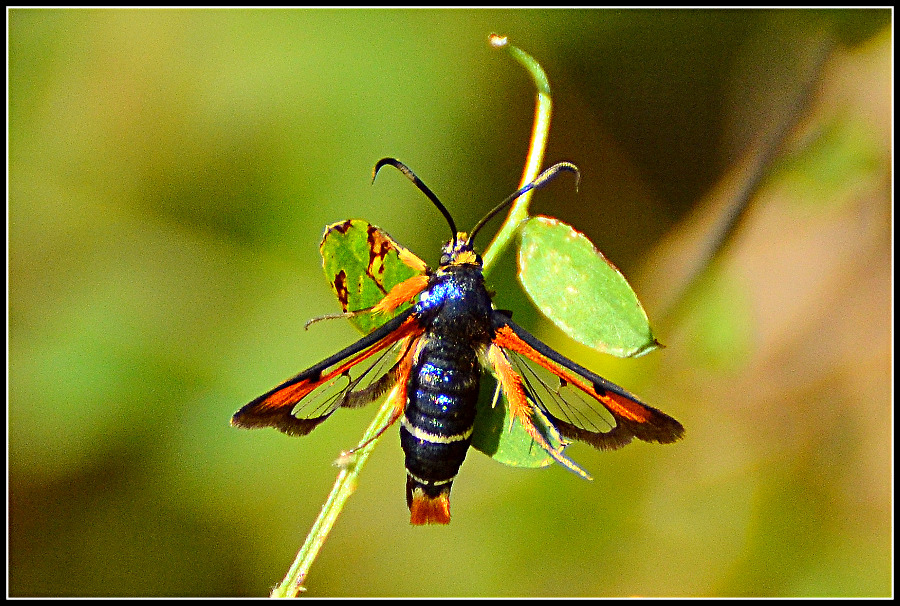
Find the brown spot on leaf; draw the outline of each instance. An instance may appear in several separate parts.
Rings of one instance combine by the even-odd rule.
[[[394,242],[383,232],[374,226],[370,225],[367,229],[367,239],[369,251],[369,261],[366,268],[366,273],[373,281],[380,290],[386,294],[387,292],[383,285],[385,268],[385,259],[389,253],[397,248]]]
[[[340,270],[335,277],[333,283],[333,287],[340,304],[345,313],[349,307],[349,291],[347,285],[347,277],[344,270]]]
[[[347,220],[342,223],[333,224],[332,229],[342,234],[346,234],[352,226],[353,221],[352,220]]]
[[[367,231],[367,239],[369,247],[369,261],[367,271],[371,275],[384,273],[384,260],[389,252],[394,248],[393,242],[388,238],[378,229],[370,225]]]

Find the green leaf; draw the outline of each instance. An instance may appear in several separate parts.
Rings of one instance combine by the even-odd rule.
[[[356,311],[368,308],[376,304],[397,284],[420,273],[407,265],[400,259],[399,252],[406,250],[398,244],[385,232],[363,220],[352,219],[327,226],[320,248],[325,275],[337,297],[343,311]],[[349,318],[350,322],[363,333],[370,332],[410,305],[405,303],[392,314],[363,314]]]
[[[549,466],[554,460],[531,437],[515,419],[510,425],[509,407],[504,396],[498,398],[496,381],[488,374],[482,377],[482,384],[472,438],[472,446],[500,463],[515,467],[536,468]],[[565,444],[564,440],[541,412],[535,408],[535,422],[538,429],[553,447],[559,449]]]
[[[522,230],[519,254],[519,278],[529,296],[540,310],[570,337],[592,348],[621,357],[639,356],[659,346],[651,331],[647,316],[636,296],[624,277],[594,246],[585,236],[566,224],[551,218],[538,216],[529,219]]]

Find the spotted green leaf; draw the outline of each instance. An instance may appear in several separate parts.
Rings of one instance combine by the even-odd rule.
[[[585,236],[564,223],[552,218],[537,216],[529,219],[522,230],[519,254],[519,278],[529,296],[540,310],[562,330],[573,339],[598,350],[622,357],[639,356],[659,346],[651,331],[646,313],[625,278],[594,246]]]
[[[393,286],[420,273],[402,261],[399,255],[412,255],[407,250],[398,244],[384,231],[362,220],[352,219],[331,225],[326,228],[320,248],[325,276],[331,285],[344,312],[365,309],[377,304],[390,290]],[[363,314],[349,318],[350,322],[364,334],[373,330],[407,307],[407,303],[391,314]]]

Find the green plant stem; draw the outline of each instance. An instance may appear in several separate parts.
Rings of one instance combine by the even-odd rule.
[[[355,490],[359,474],[378,441],[379,434],[390,419],[395,407],[394,400],[398,390],[395,386],[365,433],[357,449],[343,465],[330,494],[303,545],[283,581],[273,589],[270,597],[296,597],[304,590],[303,583],[313,562],[318,554],[347,500]]]
[[[355,489],[359,475],[365,463],[378,441],[380,435],[396,406],[393,400],[398,390],[394,389],[364,435],[362,440],[339,474],[330,494],[304,543],[284,579],[271,593],[271,597],[296,597],[304,590],[303,583],[313,563],[347,500]],[[532,181],[539,175],[549,131],[551,108],[550,88],[545,72],[533,58],[516,47],[507,44],[506,38],[493,34],[489,41],[495,48],[505,48],[531,74],[537,88],[537,98],[534,128],[520,187]],[[527,210],[532,194],[530,190],[514,203],[506,220],[483,256],[485,273],[493,265],[502,250],[508,246],[520,225],[528,216]]]
[[[492,34],[489,39],[491,46],[504,49],[526,69],[532,77],[537,90],[535,116],[531,139],[521,182],[520,187],[532,181],[539,175],[549,134],[552,105],[549,81],[545,72],[535,59],[520,49],[510,44],[505,36]],[[485,274],[489,273],[499,256],[509,245],[521,224],[528,218],[528,206],[534,191],[528,191],[513,204],[506,219],[483,255],[483,270]]]

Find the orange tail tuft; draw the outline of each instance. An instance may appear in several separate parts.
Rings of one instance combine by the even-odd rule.
[[[450,520],[450,514],[449,491],[440,493],[436,496],[432,497],[426,494],[422,489],[417,487],[413,492],[410,504],[410,523],[414,525],[437,524],[449,524]]]

